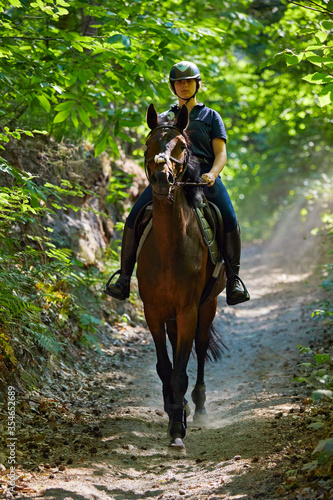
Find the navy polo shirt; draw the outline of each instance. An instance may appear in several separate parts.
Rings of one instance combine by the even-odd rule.
[[[212,140],[215,138],[221,138],[227,141],[227,137],[225,127],[222,119],[218,112],[200,103],[195,106],[191,111],[189,117],[189,124],[186,131],[190,139],[192,152],[195,156],[205,160],[204,164],[212,165],[215,157],[212,145]],[[180,108],[176,105],[171,107],[168,111],[159,116],[165,120],[172,121],[176,117],[180,110]]]

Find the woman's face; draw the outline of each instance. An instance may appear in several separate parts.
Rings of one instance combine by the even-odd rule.
[[[179,80],[174,82],[175,90],[177,95],[184,100],[188,99],[195,93],[196,89],[196,80],[194,79],[185,79],[183,80]]]

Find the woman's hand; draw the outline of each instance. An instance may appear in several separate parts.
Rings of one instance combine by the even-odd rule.
[[[203,174],[202,177],[203,182],[205,182],[210,188],[215,182],[216,178],[214,174],[210,172]]]

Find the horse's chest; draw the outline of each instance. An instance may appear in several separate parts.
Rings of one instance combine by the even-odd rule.
[[[144,302],[154,303],[159,304],[159,309],[162,304],[166,315],[183,303],[200,298],[204,284],[205,266],[206,257],[204,253],[206,251],[195,239],[187,238],[185,242],[171,242],[168,248],[162,251],[158,243],[153,236],[147,239],[141,253],[138,262],[137,274],[139,285],[140,295]]]

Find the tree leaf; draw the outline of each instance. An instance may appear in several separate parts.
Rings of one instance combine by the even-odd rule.
[[[126,48],[129,48],[131,45],[131,40],[128,36],[124,35],[122,35],[121,40],[123,44]]]
[[[306,59],[311,62],[311,63],[320,67],[322,66],[322,57],[319,56],[313,53],[310,53],[314,55],[306,55]]]
[[[323,451],[329,455],[327,456],[332,456],[333,454],[333,438],[331,438],[324,440],[320,440],[318,444],[314,450],[312,454]]]
[[[323,63],[324,65],[330,67],[328,68],[333,68],[333,58],[331,57],[326,57],[328,58],[323,58]]]
[[[56,111],[61,111],[67,109],[72,109],[75,104],[75,101],[73,100],[68,100],[64,102],[62,102],[59,104],[54,108]]]
[[[326,85],[318,95],[319,103],[320,101],[320,106],[322,107],[331,103],[332,101],[333,103],[333,83]]]
[[[318,95],[319,103],[320,103],[320,107],[323,107],[331,103],[332,101],[332,93],[328,93],[330,94],[320,95]]]
[[[55,117],[53,121],[53,123],[60,123],[66,120],[71,113],[71,109],[66,109],[64,110],[59,112]]]
[[[89,116],[83,108],[78,106],[77,109],[79,116],[82,122],[89,128],[91,127],[91,122]]]
[[[328,35],[329,34],[322,31],[318,31],[315,35],[316,38],[322,43],[327,39]]]
[[[288,54],[285,56],[286,60],[288,66],[298,64],[299,60],[297,56],[293,54],[293,55]]]
[[[78,119],[76,114],[74,110],[72,110],[71,115],[72,123],[73,123],[75,128],[77,129],[79,125]]]
[[[325,74],[326,73],[320,73],[316,72],[316,73],[306,75],[306,76],[302,78],[304,80],[310,83],[316,84],[320,84],[327,83],[331,81],[333,81],[333,77]]]
[[[312,429],[317,430],[324,426],[325,425],[321,422],[315,422],[310,424],[306,427],[310,428],[314,428]]]
[[[96,157],[100,154],[106,149],[108,142],[108,137],[109,136],[105,135],[104,136],[97,144],[96,142],[95,149],[95,157]]]
[[[333,21],[331,20],[326,20],[322,22],[322,28],[325,30],[329,30],[327,31],[333,30]]]
[[[314,390],[312,396],[314,403],[324,397],[332,398],[333,396],[333,392],[329,390]]]
[[[46,98],[44,94],[37,94],[36,96],[43,108],[48,112],[51,110],[51,105],[47,98]]]
[[[121,34],[116,34],[112,36],[107,39],[107,43],[108,43],[112,44],[117,42],[117,41],[121,40],[122,36]]]

